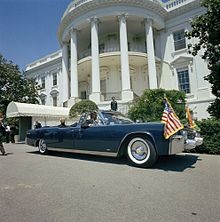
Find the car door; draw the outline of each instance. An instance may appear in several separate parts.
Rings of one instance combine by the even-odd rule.
[[[81,128],[81,127],[77,130],[76,135],[74,140],[75,142],[75,149],[87,151],[105,152],[109,152],[112,153],[117,152],[117,149],[120,143],[122,136],[123,136],[118,126],[108,126],[100,125],[98,126],[91,126],[87,128]]]
[[[72,149],[74,148],[74,127],[55,127],[45,131],[44,136],[48,147],[55,148]]]

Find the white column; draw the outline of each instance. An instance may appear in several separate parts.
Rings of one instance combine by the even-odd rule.
[[[62,48],[62,82],[63,80],[62,85],[63,86],[62,93],[62,103],[66,102],[68,100],[69,94],[69,86],[68,69],[68,47],[67,43],[63,43]],[[61,88],[61,85],[60,86]]]
[[[90,96],[89,95],[90,100],[92,100],[99,103],[100,101],[100,78],[99,59],[99,50],[98,31],[98,19],[96,18],[92,18],[91,21],[91,47],[92,65],[92,92]]]
[[[146,39],[147,50],[148,62],[148,69],[149,81],[149,85],[150,89],[154,89],[158,88],[157,85],[156,67],[155,60],[154,46],[153,37],[152,20],[153,19],[145,19],[145,23]]]
[[[127,34],[126,19],[126,15],[123,14],[119,16],[119,20],[120,38],[120,44],[121,62],[121,72],[122,90],[122,100],[124,101],[128,101],[133,99],[133,93],[131,92],[130,79],[129,66],[128,47]]]
[[[70,32],[71,38],[70,42],[71,48],[71,67],[70,66],[71,74],[70,78],[71,80],[71,86],[70,84],[71,92],[71,97],[68,106],[72,106],[77,101],[78,97],[78,75],[77,58],[77,30],[75,29],[71,29]]]

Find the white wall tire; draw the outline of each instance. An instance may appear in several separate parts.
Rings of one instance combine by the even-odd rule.
[[[153,145],[149,140],[144,139],[140,137],[135,137],[129,140],[127,147],[127,156],[131,164],[135,166],[144,167],[149,167],[153,165],[156,162],[157,158],[157,154]]]
[[[38,146],[39,152],[42,154],[47,154],[48,151],[46,143],[44,139],[40,139]]]

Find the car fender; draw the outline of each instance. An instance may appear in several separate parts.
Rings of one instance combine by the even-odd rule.
[[[130,137],[139,134],[137,135],[142,135],[146,136],[151,139],[152,142],[155,148],[155,149],[157,153],[157,149],[155,140],[153,136],[150,132],[142,131],[134,131],[136,132],[131,132],[126,134],[123,138],[120,143],[117,151],[118,155],[122,154],[124,153],[123,146],[124,142]]]

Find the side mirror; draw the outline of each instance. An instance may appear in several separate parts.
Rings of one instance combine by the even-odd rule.
[[[71,125],[69,126],[72,127],[76,127],[78,123],[76,122]]]

